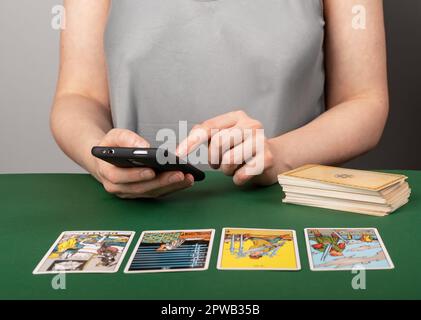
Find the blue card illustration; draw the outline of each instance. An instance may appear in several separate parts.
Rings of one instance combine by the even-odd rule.
[[[184,271],[194,271],[205,270],[208,268],[214,233],[212,228],[207,230],[181,230],[159,231],[147,231],[143,232],[126,267],[125,272],[130,273],[155,272]]]
[[[347,270],[365,269],[367,270],[386,269],[393,269],[394,266],[376,228],[307,228],[305,231],[306,242],[310,267],[314,271]]]

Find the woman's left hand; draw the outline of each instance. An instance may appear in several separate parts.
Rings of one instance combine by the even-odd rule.
[[[219,169],[226,175],[233,176],[233,182],[237,185],[242,185],[249,181],[262,185],[269,185],[276,182],[277,175],[274,169],[274,162],[271,142],[265,137],[262,124],[258,121],[248,116],[245,112],[240,110],[227,113],[213,118],[193,127],[186,139],[181,142],[177,149],[177,155],[183,157],[191,153],[203,143],[208,141],[208,161],[211,167],[215,169]]]

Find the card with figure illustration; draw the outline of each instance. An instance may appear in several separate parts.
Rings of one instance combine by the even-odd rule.
[[[67,273],[108,273],[117,272],[128,249],[131,241],[134,235],[133,231],[65,231],[59,237],[35,269],[32,274]]]
[[[394,266],[378,232],[376,228],[306,228],[305,234],[310,270],[317,271],[348,270],[359,270],[363,269],[368,270],[393,269]]]
[[[184,271],[200,271],[208,269],[212,248],[214,233],[213,229],[199,230],[175,230],[153,231],[144,231],[141,236],[125,268],[125,273],[167,272]]]
[[[217,268],[223,270],[287,270],[292,271],[301,269],[295,230],[269,229],[237,228],[224,228],[222,232],[219,253]]]

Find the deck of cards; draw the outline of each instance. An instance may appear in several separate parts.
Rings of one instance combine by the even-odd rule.
[[[32,274],[79,273],[113,273],[118,271],[129,248],[135,234],[131,231],[67,231],[62,233],[47,252]],[[143,231],[123,271],[128,274],[191,271],[206,271],[209,267],[215,230],[211,229],[199,229],[195,230],[167,230]],[[217,266],[218,270],[250,270],[301,271],[301,265],[296,234],[294,230],[281,229],[223,228],[221,236]],[[304,230],[310,269],[316,271],[350,270],[363,269],[394,269],[393,264],[377,230],[373,228],[308,228]]]
[[[285,194],[284,203],[289,203],[344,211],[377,216],[384,216],[393,212],[408,202],[411,191],[404,175],[341,168],[318,165],[306,165],[301,167],[279,175],[278,180]]]

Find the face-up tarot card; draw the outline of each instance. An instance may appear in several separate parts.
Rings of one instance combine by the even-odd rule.
[[[59,273],[63,272],[70,273],[108,273],[117,272],[127,250],[134,235],[134,232],[128,231],[66,231],[61,234],[32,273],[37,274]]]

